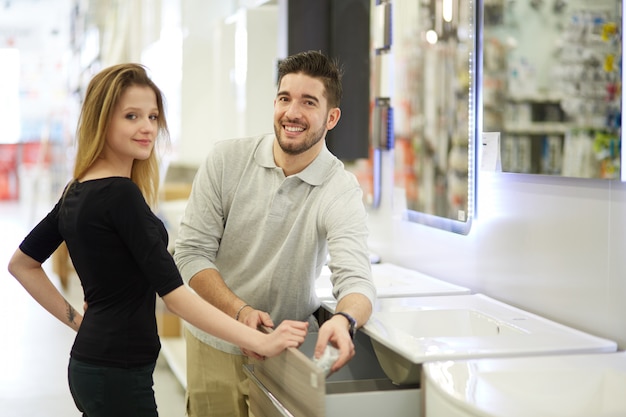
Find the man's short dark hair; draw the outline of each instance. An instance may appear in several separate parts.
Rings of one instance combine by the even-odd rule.
[[[295,73],[302,73],[321,80],[325,88],[325,96],[328,102],[330,108],[339,107],[342,96],[342,88],[341,79],[343,74],[336,61],[330,59],[319,51],[307,51],[292,55],[281,61],[278,67],[278,83],[279,87],[283,77],[288,74]]]

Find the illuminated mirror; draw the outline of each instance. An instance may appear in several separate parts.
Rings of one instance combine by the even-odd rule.
[[[484,0],[483,61],[483,123],[485,131],[501,132],[501,163],[502,171],[587,178],[620,178],[622,60],[622,0]]]
[[[475,160],[474,153],[478,130],[476,126],[476,29],[477,13],[474,2],[469,0],[423,0],[419,1],[395,1],[393,5],[394,117],[394,129],[396,156],[396,180],[404,186],[408,220],[464,234],[469,232],[473,213]]]

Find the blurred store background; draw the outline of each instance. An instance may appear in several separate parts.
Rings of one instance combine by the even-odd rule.
[[[76,118],[76,103],[68,81],[73,59],[71,45],[72,29],[70,25],[72,4],[71,0],[53,0],[49,1],[27,0],[7,1],[0,3],[0,125],[2,129],[0,136],[0,200],[18,199],[21,193],[25,198],[35,191],[34,186],[47,191],[52,188],[51,181],[56,181],[64,175],[67,146],[71,141],[71,130]],[[38,175],[42,168],[46,168],[52,175]]]
[[[82,96],[89,81],[102,68],[122,62],[138,62],[146,65],[165,96],[171,143],[161,150],[163,179],[181,174],[180,181],[188,181],[188,173],[197,167],[215,140],[272,132],[272,102],[275,95],[277,62],[295,50],[318,49],[339,59],[346,71],[341,127],[329,134],[328,146],[339,158],[352,163],[364,185],[368,181],[370,81],[369,0],[303,2],[294,0],[1,0],[0,5],[0,124],[0,200],[18,200],[27,206],[56,197],[69,178],[74,156],[73,139]],[[347,15],[354,19],[351,26],[343,25]]]
[[[181,159],[197,163],[213,138],[231,137],[246,133],[245,123],[230,123],[254,91],[273,92],[274,53],[266,81],[246,90],[245,71],[234,70],[253,58],[244,51],[258,51],[259,44],[276,44],[277,2],[264,1],[134,0],[3,0],[0,4],[0,147],[0,201],[15,200],[30,202],[35,196],[41,200],[51,193],[55,196],[70,174],[74,152],[73,140],[82,94],[92,76],[105,66],[131,61],[145,64],[165,94],[172,144],[164,153],[166,160],[182,153]],[[249,127],[258,131],[257,121],[271,122],[271,102],[248,118]],[[253,39],[241,39],[245,35],[246,19],[257,21],[267,35],[258,30]],[[180,140],[182,122],[193,135],[186,146]],[[237,81],[240,102],[231,97]],[[247,16],[246,9],[258,10],[254,16]],[[206,141],[198,140],[198,132],[206,136]]]

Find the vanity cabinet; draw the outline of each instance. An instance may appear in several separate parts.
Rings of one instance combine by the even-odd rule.
[[[357,415],[361,417],[388,415],[398,417],[420,415],[421,395],[418,385],[396,386],[388,379],[378,363],[368,336],[359,331],[355,336],[356,356],[339,371],[326,378],[323,370],[312,361],[317,333],[310,333],[300,349],[288,349],[279,356],[252,363],[243,368],[250,378],[250,408],[255,417],[312,417]]]

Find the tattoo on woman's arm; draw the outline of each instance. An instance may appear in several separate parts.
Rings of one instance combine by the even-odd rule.
[[[75,319],[77,314],[74,308],[66,301],[67,311],[67,318],[69,323],[76,324]]]

